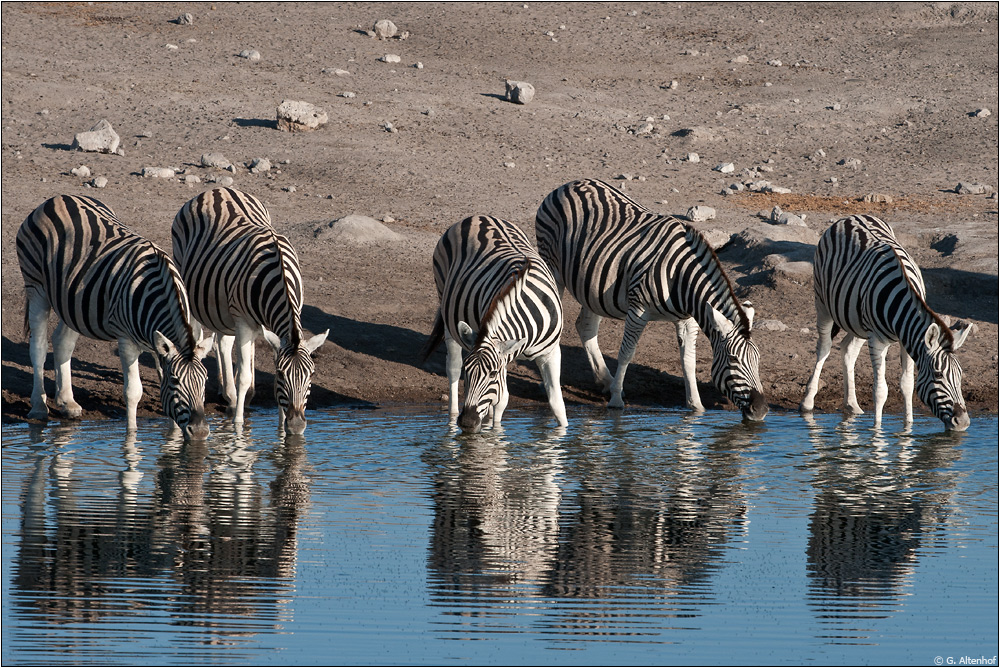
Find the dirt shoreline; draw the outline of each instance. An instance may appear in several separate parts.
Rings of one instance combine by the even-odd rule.
[[[716,218],[696,224],[713,242],[739,293],[755,302],[764,391],[773,410],[796,411],[814,362],[815,328],[811,275],[801,271],[819,234],[836,218],[863,211],[889,221],[924,271],[932,309],[978,326],[958,355],[966,375],[963,390],[972,416],[998,412],[998,221],[996,196],[954,193],[957,183],[998,184],[998,13],[995,3],[772,4],[358,4],[4,3],[2,10],[2,421],[22,423],[30,407],[31,369],[23,326],[23,289],[13,240],[21,220],[46,198],[62,193],[97,196],[137,231],[169,250],[171,219],[184,203],[224,175],[265,202],[278,229],[298,249],[305,285],[304,327],[332,332],[318,353],[310,406],[443,406],[446,389],[443,348],[423,367],[419,358],[437,307],[430,262],[433,246],[446,227],[471,214],[490,214],[514,221],[533,239],[533,213],[546,194],[567,181],[588,176],[612,181],[653,210],[683,216],[691,205],[713,206]],[[627,407],[682,406],[684,394],[673,326],[656,322],[646,329],[624,385]],[[123,419],[124,409],[116,344],[80,339],[74,359],[74,387],[86,419]],[[573,325],[579,306],[566,297],[562,381],[567,408],[602,405]],[[284,99],[309,101],[328,111],[329,123],[311,133],[282,133],[275,125],[275,108]],[[316,232],[332,220],[354,213],[375,217],[402,239],[328,238]],[[105,117],[121,137],[124,156],[70,151],[72,138]],[[534,365],[515,364],[510,371],[511,406],[546,406]],[[816,410],[839,411],[841,406],[840,357],[836,347],[826,367]],[[699,338],[699,387],[707,409],[734,409],[709,382],[709,341]],[[254,412],[273,409],[273,363],[262,341]],[[141,415],[160,415],[152,358],[143,355]],[[537,95],[527,106],[504,101],[504,78],[533,82]],[[613,370],[623,323],[604,321],[599,340]],[[763,178],[791,193],[722,192],[729,184]],[[793,230],[764,221],[774,206],[806,217],[806,227]],[[382,17],[394,21],[407,39],[377,40],[364,32]],[[871,404],[871,366],[863,353],[857,367],[859,401]],[[897,356],[890,351],[890,412],[901,411]],[[236,165],[234,173],[201,166],[202,154],[220,151]],[[148,166],[180,169],[175,178],[143,178]],[[272,170],[251,174],[247,162],[268,157]],[[222,410],[210,376],[207,408]],[[238,56],[245,49],[259,49],[259,63]],[[187,11],[195,17],[191,26],[172,22]],[[87,186],[97,175],[109,181],[102,190]],[[54,382],[50,355],[46,383],[51,398]],[[44,51],[35,41],[42,34],[54,36]],[[887,195],[888,202],[863,202],[871,194]],[[384,54],[399,54],[400,63],[382,62]],[[732,174],[712,169],[731,161]],[[85,164],[92,177],[71,173]]]

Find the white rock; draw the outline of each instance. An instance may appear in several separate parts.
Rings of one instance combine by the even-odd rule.
[[[383,127],[386,132],[393,133],[397,133],[398,131],[392,123],[387,121],[383,123]]]
[[[981,108],[970,114],[975,117],[988,117],[991,115],[991,111],[987,108]]]
[[[694,222],[703,222],[709,220],[715,219],[716,215],[715,209],[711,207],[702,205],[698,205],[688,209],[686,216],[688,219]]]
[[[202,166],[229,170],[233,167],[232,163],[221,153],[214,152],[201,155],[200,161]]]
[[[271,170],[272,166],[271,162],[266,158],[255,158],[248,165],[250,173],[256,174],[269,172]]]
[[[859,170],[862,166],[862,162],[858,159],[854,158],[845,158],[836,163],[839,165],[844,166],[855,171]]]
[[[183,179],[185,183],[191,185],[201,183],[200,177],[194,174],[186,174]]]
[[[700,162],[700,156],[696,153],[687,153],[686,160],[689,162],[696,163]]]
[[[379,62],[392,63],[397,63],[401,62],[400,56],[395,54],[386,54],[379,58]]]
[[[194,20],[193,15],[189,13],[185,13],[177,17],[173,22],[180,25],[189,25],[193,24]]]
[[[111,125],[107,120],[102,119],[88,131],[75,134],[72,149],[90,152],[111,153],[116,153],[120,146],[120,138]]]
[[[296,186],[292,185],[290,185],[283,188],[283,191],[291,193],[295,193],[297,190]]]
[[[868,193],[862,198],[864,202],[869,203],[893,203],[893,198],[887,194],[879,193]]]
[[[355,92],[349,91],[346,91],[339,93],[339,96],[345,98],[355,98],[356,96]]]
[[[414,68],[419,69],[423,69],[424,67],[423,63],[419,61],[415,63]]]
[[[306,102],[300,101],[285,100],[277,108],[277,129],[284,131],[291,132],[312,131],[327,123],[328,119],[327,113],[320,108]]]
[[[507,168],[511,169],[516,167],[516,164],[513,162],[507,161],[509,162],[504,162],[503,165],[506,169]]]
[[[777,67],[781,67],[783,62],[777,59],[773,59],[768,61],[767,60],[767,65]]]
[[[531,102],[535,94],[535,87],[529,82],[506,80],[505,85],[506,89],[505,94],[505,99],[518,104],[527,104]]]
[[[144,167],[141,173],[143,177],[150,178],[173,178],[176,174],[175,170],[171,168],[155,167]]]
[[[108,178],[100,176],[93,179],[90,183],[92,187],[97,188],[102,188],[106,187],[108,183]]]
[[[333,221],[316,229],[313,234],[315,238],[324,240],[357,244],[385,241],[404,241],[405,237],[393,231],[373,218],[363,215],[353,214]]]
[[[959,194],[990,194],[994,192],[994,188],[990,186],[986,185],[964,182],[960,182],[953,191]]]
[[[778,186],[768,185],[763,188],[762,191],[771,193],[780,194],[789,194],[792,192],[791,189]]]
[[[775,319],[762,319],[754,322],[754,330],[778,331],[779,332],[788,330],[788,326],[779,320]]]
[[[166,50],[175,51],[179,49],[180,48],[176,45],[169,43],[165,45]]]
[[[748,63],[749,59],[747,55],[741,55],[734,58],[729,61],[730,63],[741,64]]]
[[[231,176],[225,175],[210,175],[206,180],[211,183],[215,183],[222,187],[228,187],[233,185],[234,180]]]
[[[259,51],[249,49],[245,49],[238,54],[239,56],[248,60],[251,62],[257,62],[261,60],[261,55]]]
[[[388,39],[394,37],[397,31],[397,26],[391,21],[383,18],[382,20],[376,21],[373,27],[374,32],[376,37],[380,39]]]
[[[723,173],[730,173],[734,171],[735,167],[733,163],[721,163],[714,167],[712,171],[717,171]]]
[[[88,166],[82,164],[82,166],[75,168],[71,170],[71,174],[72,174],[81,178],[87,178],[91,176],[91,171]]]

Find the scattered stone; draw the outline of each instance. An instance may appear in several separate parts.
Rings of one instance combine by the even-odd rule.
[[[71,149],[89,152],[112,153],[118,153],[120,145],[120,138],[111,125],[107,120],[102,119],[88,131],[75,134]]]
[[[176,172],[173,168],[155,167],[144,167],[142,170],[141,175],[146,178],[173,178],[176,176]]]
[[[629,173],[619,173],[615,178],[615,179],[620,180],[625,180],[629,181],[633,179],[633,175]]]
[[[959,194],[991,194],[994,192],[994,188],[988,185],[960,182],[953,191]]]
[[[703,222],[709,220],[715,219],[716,215],[715,209],[711,207],[702,205],[698,205],[688,209],[686,217],[693,222]]]
[[[423,69],[424,67],[423,63],[419,61],[414,64],[414,68],[419,69]]]
[[[858,159],[852,158],[845,158],[836,163],[850,169],[856,171],[860,169],[863,163]]]
[[[887,194],[879,193],[868,193],[861,200],[866,203],[883,203],[890,204],[893,202],[893,198]]]
[[[108,183],[108,178],[100,176],[93,179],[90,183],[91,186],[95,188],[105,188]]]
[[[779,205],[775,205],[769,215],[768,219],[772,224],[801,226],[806,228],[805,215],[797,215],[782,211]]]
[[[389,39],[395,36],[397,31],[397,26],[391,21],[383,18],[382,20],[376,21],[373,27],[374,35],[379,39]]]
[[[735,167],[733,163],[721,163],[713,168],[713,171],[717,171],[723,173],[730,173],[734,171]]]
[[[968,114],[973,117],[987,117],[991,116],[991,111],[987,108],[982,108]]]
[[[671,80],[669,83],[661,84],[660,88],[666,90],[674,90],[678,88],[679,84],[677,80]]]
[[[179,16],[171,22],[180,25],[189,25],[193,24],[194,20],[193,14],[186,13]]]
[[[835,103],[830,106],[827,107],[828,110],[838,111],[841,109],[841,105],[839,103]]]
[[[509,161],[503,163],[504,168],[512,169],[516,167],[516,163]]]
[[[535,94],[535,88],[531,83],[525,82],[506,80],[505,83],[506,90],[505,95],[506,100],[519,104],[527,104],[531,102]]]
[[[382,216],[381,221],[383,223],[391,223],[396,222],[394,218],[390,215],[386,214]]]
[[[789,194],[792,192],[791,189],[784,187],[776,186],[769,184],[762,189],[762,192],[778,194]]]
[[[322,68],[321,73],[327,74],[331,74],[342,77],[352,76],[350,72],[346,70],[338,68]]]
[[[752,192],[766,192],[767,188],[771,187],[771,183],[766,180],[757,180],[753,181],[749,181],[745,184],[748,190]]]
[[[252,62],[257,62],[261,60],[261,55],[259,51],[249,49],[245,49],[238,54],[239,57],[244,58]]]
[[[282,190],[286,192],[292,193],[296,193],[297,189],[294,185],[285,186]]]
[[[775,331],[780,332],[788,330],[788,326],[779,320],[775,319],[762,319],[754,321],[754,329],[758,330]]]
[[[327,113],[320,108],[306,102],[285,100],[277,108],[277,129],[288,132],[301,132],[314,130],[327,123],[328,119]]]
[[[696,49],[686,49],[683,53],[683,55],[690,56],[698,56],[700,52]]]
[[[782,61],[777,59],[774,59],[767,61],[766,65],[777,67],[781,67],[782,65]]]
[[[689,162],[696,163],[700,162],[700,158],[699,154],[691,152],[692,153],[688,153],[685,159]]]
[[[91,171],[88,166],[82,164],[82,166],[75,168],[71,170],[71,174],[81,178],[87,178],[91,176]]]
[[[400,56],[395,54],[386,54],[378,59],[380,62],[391,63],[397,63],[401,62]]]
[[[773,225],[761,223],[747,228],[732,237],[729,243],[718,253],[720,258],[737,265],[737,271],[746,274],[764,270],[769,270],[782,263],[793,263],[802,262],[808,264],[810,273],[816,244],[820,235],[808,227],[789,225]],[[769,215],[765,211],[763,217]]]
[[[714,250],[722,247],[728,242],[732,235],[731,233],[718,229],[712,229],[710,230],[701,230],[702,235],[709,243]]]
[[[404,241],[405,237],[393,231],[373,218],[364,215],[352,214],[316,228],[313,235],[316,239],[357,244],[384,241]]]
[[[200,161],[202,166],[206,167],[222,169],[224,170],[235,171],[234,165],[221,153],[214,152],[212,153],[207,153],[202,155]]]
[[[744,64],[749,62],[749,59],[747,55],[741,55],[734,58],[729,61],[730,63],[739,64]]]
[[[396,127],[390,122],[387,121],[383,123],[383,127],[386,132],[393,133],[397,133],[398,131]]]
[[[175,51],[179,49],[180,48],[176,45],[169,43],[165,45],[166,50]]]
[[[351,91],[345,91],[338,94],[339,97],[348,98],[348,99],[357,97],[355,93]]]
[[[194,174],[186,174],[183,179],[186,184],[191,185],[201,183],[200,177]]]
[[[838,182],[838,178],[833,176],[832,176],[828,178],[827,177],[826,182],[833,184],[837,184]]]
[[[233,185],[234,180],[231,176],[227,175],[211,175],[206,178],[206,181],[210,183],[214,183],[222,187],[228,187]]]
[[[253,174],[267,173],[271,170],[272,166],[271,162],[266,158],[254,158],[248,165],[249,171]]]

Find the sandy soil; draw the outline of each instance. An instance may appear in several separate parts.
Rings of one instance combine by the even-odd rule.
[[[331,328],[330,340],[318,352],[311,407],[365,403],[442,405],[445,386],[443,349],[422,367],[418,354],[431,328],[436,302],[430,263],[433,245],[446,227],[470,214],[491,214],[515,221],[533,238],[533,213],[548,191],[581,176],[613,180],[653,210],[680,215],[698,203],[716,208],[717,218],[697,225],[722,247],[719,254],[737,285],[756,304],[758,321],[779,320],[784,331],[757,328],[765,390],[773,409],[795,409],[813,364],[815,329],[811,276],[786,261],[809,260],[815,240],[833,219],[858,211],[874,212],[890,222],[923,268],[933,309],[979,325],[961,352],[965,396],[973,414],[997,411],[997,198],[952,192],[960,181],[998,186],[998,20],[996,3],[678,4],[219,4],[4,3],[2,7],[2,419],[22,421],[28,410],[31,370],[22,329],[23,293],[13,240],[21,220],[44,199],[62,193],[97,195],[138,231],[167,249],[174,213],[221,171],[199,166],[202,153],[220,152],[239,166],[233,185],[261,197],[299,252],[306,284],[305,325],[313,332]],[[634,406],[679,406],[684,398],[673,326],[654,323],[645,333],[625,384],[625,401]],[[115,344],[80,339],[75,362],[75,387],[87,418],[124,416]],[[567,298],[563,380],[567,405],[600,404],[573,325],[579,307]],[[382,219],[403,241],[316,238],[316,229],[352,212]],[[275,128],[275,108],[285,99],[308,101],[327,110],[330,122],[314,133],[286,133]],[[120,133],[124,156],[70,151],[73,136],[104,118]],[[533,365],[511,369],[512,405],[545,405]],[[761,164],[760,175],[791,194],[719,193]],[[817,408],[840,410],[839,353],[834,350]],[[701,337],[699,375],[706,406],[731,409],[709,381],[709,343]],[[271,406],[272,363],[262,348],[255,411]],[[538,92],[530,105],[504,101],[505,78],[532,82]],[[807,229],[770,225],[757,215],[775,206],[806,217]],[[146,356],[143,412],[158,413],[153,361]],[[614,365],[622,323],[605,322],[599,341]],[[377,40],[365,32],[385,17],[408,38]],[[858,366],[861,404],[870,403],[870,366],[864,354]],[[144,166],[184,169],[177,179],[142,178]],[[275,165],[269,173],[251,175],[244,164],[264,156]],[[866,204],[859,199],[876,192],[893,202]],[[85,186],[97,175],[109,179],[102,191]],[[259,63],[237,56],[246,48],[260,51]],[[901,408],[898,387],[891,389],[888,409]],[[711,169],[722,162],[735,163],[731,175]],[[82,164],[94,173],[89,179],[70,173]],[[194,16],[190,26],[172,22],[187,11]],[[210,381],[209,409],[221,409]],[[379,62],[384,53],[400,55],[400,63]],[[837,163],[854,158],[858,169]]]

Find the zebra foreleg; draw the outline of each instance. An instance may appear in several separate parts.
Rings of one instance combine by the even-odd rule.
[[[814,408],[815,397],[819,388],[821,373],[825,362],[828,358],[832,348],[832,343],[834,323],[832,318],[824,306],[817,299],[817,329],[818,337],[816,351],[817,360],[812,374],[807,384],[806,393],[800,405],[800,412],[805,413],[811,413]]]
[[[234,376],[232,354],[236,336],[231,335],[225,336],[220,334],[215,338],[214,351],[216,356],[218,371],[218,384],[219,390],[227,404],[227,413],[231,418],[235,413],[237,399],[235,375]]]
[[[696,377],[696,345],[699,328],[694,318],[687,318],[682,320],[678,320],[675,325],[681,360],[687,407],[695,411],[701,412],[705,410],[700,398]]]
[[[119,338],[119,355],[123,374],[124,388],[124,398],[126,406],[126,414],[127,430],[135,431],[137,427],[136,417],[137,413],[137,407],[143,392],[138,361],[140,349],[130,338]]]
[[[905,424],[910,425],[913,419],[913,401],[914,379],[914,361],[907,353],[904,347],[900,344],[900,357],[901,369],[900,384],[903,397],[904,406]]]
[[[33,385],[31,403],[31,408],[27,417],[33,420],[48,420],[47,398],[44,389],[44,369],[48,346],[48,320],[51,308],[48,301],[44,295],[34,290],[28,290],[26,296],[26,320],[30,329],[29,346],[30,354],[33,370]]]
[[[462,349],[460,344],[450,336],[447,328],[445,328],[444,335],[447,356],[446,369],[449,387],[449,423],[455,423],[459,413],[458,385],[462,372]]]
[[[844,399],[845,411],[857,415],[864,414],[859,405],[856,396],[855,369],[856,361],[865,340],[847,332],[841,344],[844,382]]]
[[[613,382],[597,340],[598,332],[602,317],[590,310],[585,306],[581,305],[581,310],[576,322],[576,328],[583,346],[596,383],[602,386],[602,391],[607,394],[610,390]]]
[[[612,409],[624,409],[624,404],[622,394],[624,378],[629,364],[633,358],[636,350],[638,341],[648,321],[644,309],[633,307],[629,311],[626,317],[623,338],[619,352],[617,369],[611,385],[611,397],[607,406]]]
[[[254,366],[253,367],[255,339],[259,330],[244,322],[237,322],[235,341],[236,351],[238,356],[236,364],[236,402],[234,418],[234,424],[243,424],[248,392],[253,384]]]
[[[82,408],[74,399],[72,385],[71,358],[80,334],[68,327],[64,321],[60,321],[53,334],[52,338],[56,385],[56,409],[66,417],[76,419],[82,415]]]
[[[875,418],[874,423],[876,427],[881,425],[884,405],[887,399],[888,391],[885,369],[887,352],[892,342],[881,340],[873,336],[869,341],[869,348],[873,370],[873,394]]]
[[[537,358],[536,362],[548,399],[550,407],[559,425],[565,427],[568,423],[560,384],[561,362],[561,347],[557,344],[550,352]]]

